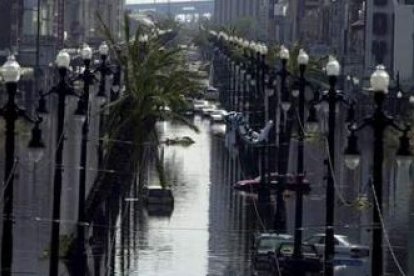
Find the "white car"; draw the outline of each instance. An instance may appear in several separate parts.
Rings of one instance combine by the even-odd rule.
[[[223,122],[225,117],[227,114],[228,113],[224,110],[217,109],[217,110],[212,111],[210,115],[211,120],[214,122]]]
[[[347,236],[341,235],[334,235],[335,251],[335,257],[345,257],[360,258],[369,256],[369,247],[364,245],[359,245],[351,242]],[[315,246],[319,254],[323,256],[325,248],[325,236],[324,232],[319,234],[316,234],[307,239],[306,242]]]
[[[201,111],[203,115],[209,117],[207,116],[211,116],[209,115],[216,110],[217,110],[217,107],[214,105],[206,105],[208,106],[204,106]]]
[[[208,102],[204,100],[194,100],[193,103],[193,108],[195,112],[201,112],[203,108],[206,108],[204,107],[208,106]]]

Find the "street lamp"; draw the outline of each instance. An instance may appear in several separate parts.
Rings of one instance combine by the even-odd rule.
[[[64,134],[65,107],[66,97],[70,95],[74,95],[73,89],[68,82],[67,78],[67,74],[69,70],[70,60],[69,54],[65,51],[61,49],[56,58],[56,64],[58,68],[60,79],[57,85],[51,89],[50,93],[56,93],[58,96],[58,104],[57,108],[58,118],[57,122],[56,145],[55,165],[54,178],[53,201],[52,222],[50,256],[50,267],[49,276],[58,276],[59,256],[59,245],[60,223],[60,205],[62,185],[63,161],[63,151],[65,139]]]
[[[387,128],[391,127],[402,133],[400,140],[400,146],[397,154],[400,155],[399,160],[400,164],[410,161],[411,153],[409,147],[409,141],[408,134],[410,127],[401,128],[396,124],[394,119],[385,112],[384,107],[385,96],[388,92],[390,78],[383,65],[379,65],[371,76],[370,81],[372,89],[374,93],[374,98],[376,106],[372,115],[366,119],[358,126],[353,124],[350,128],[351,133],[348,139],[349,143],[345,152],[345,160],[347,165],[351,165],[350,168],[356,168],[359,163],[357,144],[357,139],[354,133],[368,126],[372,127],[374,136],[373,173],[373,189],[376,206],[373,209],[372,251],[371,272],[373,276],[379,276],[383,275],[383,229],[381,221],[382,211],[383,210],[382,201],[383,171],[384,149],[384,133]]]
[[[89,107],[90,85],[92,84],[95,77],[90,69],[90,65],[93,53],[91,48],[86,43],[81,50],[81,54],[85,67],[83,72],[79,77],[83,82],[83,92],[78,101],[78,106],[74,114],[78,119],[79,121],[83,122],[82,130],[81,147],[80,161],[79,184],[78,213],[77,236],[78,247],[77,250],[77,263],[76,267],[78,275],[85,275],[86,270],[86,266],[85,237],[85,196],[86,178],[87,156],[89,125],[90,116]]]
[[[286,177],[288,166],[288,145],[286,129],[286,125],[287,113],[291,106],[287,89],[287,79],[290,75],[290,73],[287,69],[287,64],[290,57],[290,54],[288,49],[282,45],[279,52],[279,57],[281,61],[281,69],[277,72],[277,76],[280,78],[279,99],[281,109],[279,109],[279,134],[278,157],[278,161],[277,163],[278,167],[279,181],[278,185],[282,187],[286,185]],[[283,196],[283,190],[278,188],[276,196],[275,230],[282,233],[286,232],[286,208]]]
[[[13,226],[14,222],[13,211],[13,201],[14,175],[16,166],[15,157],[15,129],[16,121],[20,116],[33,122],[22,109],[17,106],[15,99],[17,88],[17,84],[21,76],[21,68],[15,59],[15,57],[11,55],[1,69],[2,76],[5,83],[8,96],[7,102],[0,110],[0,114],[5,120],[6,125],[5,158],[3,205],[3,227],[1,249],[1,262],[2,276],[8,276],[12,275],[13,241]],[[29,143],[30,157],[37,161],[41,158],[42,152],[44,145],[41,139],[41,132],[39,126],[41,120],[37,120],[32,131],[32,137]]]
[[[102,170],[103,162],[103,139],[102,134],[103,136],[104,122],[104,115],[103,108],[105,104],[107,99],[106,88],[106,77],[112,73],[111,68],[107,65],[107,60],[109,53],[109,47],[105,41],[99,46],[99,51],[101,58],[101,62],[97,70],[100,74],[99,89],[97,95],[98,103],[101,109],[100,113],[99,126],[99,133],[98,150],[97,148],[98,154],[98,168]]]
[[[339,62],[334,57],[330,56],[326,68],[326,72],[328,76],[329,85],[330,87],[327,96],[327,101],[329,106],[328,129],[328,159],[329,157],[326,193],[326,214],[325,237],[325,245],[324,270],[325,276],[333,276],[333,262],[335,253],[334,242],[334,219],[335,197],[334,177],[335,161],[335,143],[336,103],[338,100],[336,87],[337,79],[340,73],[341,68]]]
[[[299,78],[298,82],[299,86],[298,117],[298,138],[297,161],[297,180],[298,188],[296,192],[295,211],[295,223],[294,246],[294,250],[293,257],[297,259],[302,258],[302,239],[303,231],[302,227],[303,221],[303,192],[301,188],[304,183],[304,144],[305,134],[303,126],[304,126],[305,104],[305,89],[307,85],[307,81],[305,78],[305,73],[307,65],[309,61],[309,57],[306,52],[302,49],[300,49],[297,61],[299,65]]]

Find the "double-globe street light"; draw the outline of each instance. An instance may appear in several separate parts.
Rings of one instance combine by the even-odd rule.
[[[374,142],[373,157],[373,195],[374,201],[373,216],[371,276],[383,276],[383,233],[382,216],[383,212],[382,199],[383,177],[384,145],[384,136],[386,128],[391,127],[402,133],[400,140],[400,145],[397,154],[397,162],[400,164],[409,163],[412,159],[409,142],[408,134],[410,130],[409,125],[403,128],[397,125],[393,117],[389,116],[384,109],[384,102],[388,93],[388,89],[390,78],[384,67],[385,66],[379,65],[371,76],[370,80],[371,88],[374,93],[375,109],[372,115],[364,120],[360,125],[351,124],[349,128],[350,132],[348,139],[348,144],[345,150],[345,161],[347,166],[351,169],[355,169],[360,163],[360,157],[357,142],[356,132],[368,126],[373,129]]]
[[[6,125],[5,158],[5,165],[3,189],[3,202],[4,206],[3,213],[3,228],[1,246],[1,262],[2,276],[9,276],[12,274],[13,256],[13,226],[14,222],[13,209],[13,201],[14,175],[16,166],[15,153],[15,125],[17,120],[22,117],[36,124],[32,131],[32,137],[29,143],[29,153],[34,161],[39,161],[43,152],[44,144],[41,137],[41,132],[39,125],[41,118],[37,118],[34,122],[26,113],[26,112],[17,105],[15,98],[17,90],[17,85],[21,76],[21,68],[13,56],[9,56],[8,59],[1,69],[2,76],[5,83],[8,96],[7,103],[0,110],[0,115],[5,119]]]

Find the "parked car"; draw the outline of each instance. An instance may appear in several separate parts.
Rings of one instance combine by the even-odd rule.
[[[260,188],[261,182],[261,178],[262,177],[258,176],[256,178],[238,181],[232,185],[234,189],[249,192],[257,192]],[[270,176],[270,183],[272,184],[276,184],[278,175],[277,173],[271,173]]]
[[[303,258],[298,260],[293,258],[294,248],[294,241],[288,241],[286,242],[280,243],[278,248],[271,253],[268,254],[268,260],[270,267],[271,271],[279,271],[283,272],[283,275],[295,275],[299,271],[308,273],[320,273],[323,269],[322,259],[314,245],[306,243],[303,243],[301,249]]]
[[[290,235],[285,234],[269,233],[261,233],[255,236],[254,243],[252,248],[251,257],[253,268],[257,270],[264,269],[269,269],[270,267],[269,260],[268,256],[269,252],[274,252],[278,248],[281,243],[292,240],[294,238]]]
[[[213,123],[214,122],[224,122],[225,117],[227,114],[228,113],[224,110],[218,109],[211,111],[210,117]]]
[[[211,113],[215,111],[217,109],[216,105],[212,104],[209,104],[205,106],[201,109],[202,114],[207,117],[209,117]]]
[[[193,102],[193,108],[195,112],[201,112],[204,107],[208,105],[208,102],[204,100],[199,100],[195,99]]]
[[[341,235],[334,235],[335,251],[335,256],[338,257],[344,256],[345,257],[360,258],[369,256],[369,246],[361,245],[351,242],[347,236]],[[325,233],[320,233],[312,236],[307,239],[306,242],[315,246],[319,254],[324,254],[325,246]]]

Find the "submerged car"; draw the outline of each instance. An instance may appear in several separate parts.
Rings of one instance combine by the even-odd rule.
[[[350,240],[347,236],[341,235],[334,235],[335,253],[335,257],[344,257],[361,258],[369,256],[369,247],[364,245],[360,245],[352,242]],[[325,233],[320,233],[312,236],[307,239],[306,242],[315,246],[319,254],[324,254],[325,246]]]
[[[215,110],[214,110],[210,113],[210,117],[213,123],[214,122],[224,122],[225,117],[227,114],[227,112],[225,110],[217,109]]]
[[[158,204],[173,205],[174,203],[174,199],[173,195],[172,190],[168,188],[164,188],[160,186],[150,186],[146,189],[145,200],[148,205],[151,204]]]
[[[207,106],[208,106],[208,102],[204,100],[194,100],[193,103],[193,110],[196,112],[201,112],[204,107]]]
[[[294,247],[294,241],[288,241],[286,242],[280,243],[279,247],[273,252],[268,254],[268,261],[270,265],[271,271],[280,271],[285,273],[281,275],[295,275],[299,271],[309,273],[315,273],[318,275],[323,269],[322,259],[315,246],[307,243],[303,243],[301,249],[302,256],[299,260],[294,258],[293,259]]]
[[[261,233],[256,235],[254,241],[251,254],[251,258],[254,269],[258,270],[262,269],[266,269],[270,268],[268,254],[274,252],[278,248],[281,243],[292,240],[294,238],[290,235],[285,234],[269,233]]]
[[[261,178],[262,177],[258,176],[252,179],[240,180],[233,184],[233,189],[249,192],[256,192],[260,189],[261,185]],[[270,176],[270,183],[273,184],[277,184],[278,173],[271,173]]]

